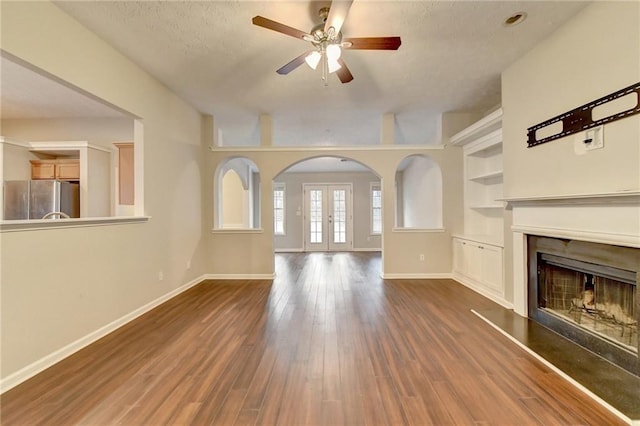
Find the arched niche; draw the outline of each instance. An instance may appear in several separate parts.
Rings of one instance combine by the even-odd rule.
[[[214,175],[214,229],[260,229],[260,174],[257,166],[252,160],[242,157],[233,157],[225,160],[219,164]]]
[[[439,164],[428,155],[412,155],[403,159],[399,164],[396,170],[395,179],[396,198],[395,209],[396,217],[395,226],[399,228],[428,229],[441,229],[443,225],[442,186],[442,173]]]

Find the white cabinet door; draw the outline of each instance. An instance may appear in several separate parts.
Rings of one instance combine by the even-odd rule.
[[[464,281],[484,294],[494,294],[501,297],[504,297],[503,278],[503,249],[500,247],[458,238],[454,238],[453,243],[454,267],[454,272],[469,278]]]
[[[503,272],[502,249],[498,247],[487,245],[481,245],[482,257],[482,283],[491,290],[501,295],[503,294]]]
[[[465,262],[464,262],[466,273],[469,277],[477,281],[482,281],[482,277],[483,263],[482,254],[478,244],[474,242],[468,241],[463,241],[463,250]]]

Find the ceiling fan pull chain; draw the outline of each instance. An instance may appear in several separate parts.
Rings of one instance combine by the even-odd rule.
[[[322,77],[324,81],[324,86],[328,86],[328,59],[326,53],[326,51],[324,55],[323,53],[322,63],[323,61],[323,75]]]

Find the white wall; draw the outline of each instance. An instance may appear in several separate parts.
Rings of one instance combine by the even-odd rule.
[[[151,218],[146,222],[103,226],[9,232],[0,232],[1,262],[1,350],[3,382],[18,380],[56,357],[55,352],[73,347],[73,343],[90,335],[205,273],[202,212],[204,151],[201,144],[201,115],[118,52],[49,2],[1,2],[2,49],[8,54],[15,56],[141,118],[144,126],[144,143],[136,153],[136,161],[143,161],[143,188],[145,212]],[[159,280],[159,271],[163,271],[163,281]]]

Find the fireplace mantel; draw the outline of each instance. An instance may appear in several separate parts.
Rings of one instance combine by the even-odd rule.
[[[531,205],[548,204],[552,205],[589,204],[602,204],[610,202],[619,202],[640,204],[640,191],[636,190],[625,191],[600,193],[586,193],[572,194],[552,195],[509,197],[502,198],[500,201],[505,201],[512,205]]]
[[[513,210],[512,230],[513,242],[514,311],[523,316],[528,316],[527,297],[527,235],[533,235],[568,239],[630,247],[640,248],[640,190],[629,191],[559,195],[509,197],[504,199]]]

